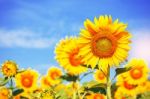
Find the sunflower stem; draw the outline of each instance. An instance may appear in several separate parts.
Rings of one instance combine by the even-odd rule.
[[[111,94],[111,86],[110,73],[110,66],[108,66],[108,70],[106,71],[108,71],[107,78],[107,90],[106,88],[107,94],[107,99],[112,99]]]

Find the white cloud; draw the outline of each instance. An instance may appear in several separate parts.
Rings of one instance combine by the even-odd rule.
[[[145,59],[150,65],[150,29],[141,29],[139,30],[134,30],[132,31],[133,37],[131,47],[132,45],[131,53],[130,51],[131,56],[130,54],[131,58],[132,58],[132,57]]]
[[[47,37],[40,37],[42,36],[38,34],[40,33],[35,33],[31,31],[23,29],[24,30],[8,30],[10,31],[4,30],[0,30],[0,46],[2,47],[6,47],[10,48],[14,47],[29,48],[47,48],[51,46],[55,43],[56,39],[53,37],[54,38],[50,37],[49,38]]]

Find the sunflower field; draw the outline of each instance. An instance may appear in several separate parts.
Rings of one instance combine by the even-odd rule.
[[[142,59],[138,59],[136,58],[128,60],[128,57],[131,46],[130,47],[132,34],[126,29],[128,25],[121,22],[117,19],[113,20],[111,16],[104,15],[97,18],[95,16],[94,21],[87,19],[84,23],[84,28],[81,29],[79,35],[77,36],[66,37],[66,38],[60,40],[56,46],[54,51],[56,60],[59,64],[60,68],[52,66],[46,71],[45,75],[40,75],[37,71],[30,68],[22,69],[15,61],[9,60],[4,61],[0,67],[0,74],[1,72],[0,81],[0,99],[150,99],[150,70],[147,63]],[[90,77],[93,76],[93,78]]]

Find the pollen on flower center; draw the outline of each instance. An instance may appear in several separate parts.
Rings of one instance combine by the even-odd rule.
[[[132,78],[137,79],[141,78],[143,73],[142,74],[142,70],[140,68],[137,68],[130,70],[130,74]]]
[[[32,78],[26,77],[22,79],[22,82],[23,86],[28,88],[32,86],[33,80],[32,82]]]
[[[116,49],[117,45],[116,38],[115,37],[111,35],[106,35],[98,34],[94,36],[92,40],[92,50],[93,54],[101,58],[109,57],[112,56]]]
[[[79,49],[75,49],[70,53],[69,57],[69,60],[72,66],[79,66],[82,62],[81,61],[81,57],[78,56]]]
[[[110,40],[106,38],[102,38],[98,40],[96,44],[96,48],[101,51],[103,52],[107,52],[111,50],[112,46],[112,44]]]

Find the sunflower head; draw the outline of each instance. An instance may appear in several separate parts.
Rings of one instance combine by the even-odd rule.
[[[14,76],[17,72],[18,68],[16,63],[13,61],[7,60],[9,61],[5,61],[2,65],[1,69],[4,76],[5,75],[7,77]]]
[[[29,92],[35,90],[37,86],[38,74],[36,71],[29,69],[27,69],[27,70],[21,73],[17,74],[15,78],[16,84],[17,87],[25,89],[23,90]]]
[[[62,76],[62,71],[58,68],[54,67],[50,67],[52,68],[49,68],[47,75],[47,81],[48,81],[53,85],[57,84],[61,82],[59,78]]]
[[[138,90],[138,85],[136,84],[130,83],[126,78],[127,73],[124,73],[122,74],[118,76],[117,75],[117,80],[116,84],[118,87],[118,89],[120,93],[128,96],[135,96],[137,94]]]
[[[1,87],[0,90],[0,98],[3,99],[9,99],[11,92],[10,94],[10,90],[5,87]]]
[[[130,61],[129,62],[126,66],[126,67],[131,68],[125,76],[126,76],[126,80],[128,80],[130,84],[131,83],[136,84],[140,84],[144,82],[148,79],[148,67],[144,60],[138,59],[133,59]]]
[[[106,83],[106,79],[107,81],[106,76],[108,75],[100,70],[97,70],[94,74],[94,76],[95,80],[101,83]]]
[[[42,76],[41,81],[41,87],[44,88],[49,88],[51,85],[51,83],[48,77],[46,76]]]
[[[117,66],[127,58],[129,49],[130,49],[129,45],[130,43],[130,39],[131,35],[130,34],[126,29],[127,25],[118,21],[118,19],[113,22],[111,16],[100,16],[99,18],[95,18],[93,23],[88,18],[84,23],[85,28],[83,29],[81,29],[79,40],[82,47],[81,52],[80,50],[80,55],[83,56],[83,60],[85,61],[85,64],[91,64],[94,68],[97,64],[98,62],[99,67],[103,68],[107,68],[108,64],[109,66],[113,66],[115,65]]]
[[[79,56],[79,54],[81,46],[79,45],[78,38],[74,37],[69,37],[71,38],[66,38],[60,41],[56,47],[55,52],[56,55],[56,59],[61,66],[70,74],[73,75],[77,75],[82,73],[86,71],[88,69],[82,66],[84,63],[82,59],[82,56]]]

